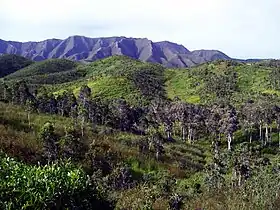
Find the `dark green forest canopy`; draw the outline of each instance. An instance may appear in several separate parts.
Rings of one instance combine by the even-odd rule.
[[[44,61],[36,62],[29,66],[25,68],[19,70],[5,77],[8,79],[21,79],[27,77],[38,75],[45,75],[53,73],[59,73],[71,70],[77,67],[78,65],[76,62],[65,59],[52,59]]]
[[[33,63],[34,62],[23,57],[17,55],[3,54],[5,55],[0,55],[0,78],[13,73]]]

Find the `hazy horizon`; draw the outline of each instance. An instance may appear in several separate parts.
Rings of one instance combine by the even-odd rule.
[[[71,0],[63,0],[59,1],[51,0],[47,2],[32,0],[27,0],[23,3],[19,0],[0,1],[0,39],[15,41],[40,41],[53,38],[62,39],[75,35],[90,37],[105,37],[120,36],[140,38],[147,38],[153,41],[168,41],[184,45],[188,50],[209,49],[219,50],[234,58],[280,58],[280,43],[278,39],[280,28],[278,21],[280,17],[278,10],[280,2],[273,0],[269,0],[265,2],[260,0],[254,1],[229,0],[225,1],[219,0],[203,0],[193,1],[185,0],[161,1],[157,0],[151,1],[146,0],[136,1],[121,0],[117,2],[109,0],[99,1],[82,0],[78,2]]]

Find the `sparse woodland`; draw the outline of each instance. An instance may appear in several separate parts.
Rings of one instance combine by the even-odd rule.
[[[58,82],[43,82],[31,65],[2,79],[0,85],[0,209],[197,209],[280,209],[280,203],[280,113],[280,69],[277,61],[266,61],[250,65],[231,61],[218,61],[201,65],[190,69],[165,69],[158,65],[144,63],[120,57],[113,57],[85,65],[62,62],[66,69],[60,74],[60,70],[54,71],[59,65],[44,67],[46,77],[55,73],[59,77],[68,71],[79,72],[79,77],[73,77],[65,82],[60,77]],[[24,78],[24,72],[32,72],[33,81]],[[116,90],[113,82],[125,81]],[[104,78],[112,83],[104,83]],[[36,70],[41,63],[36,63]]]

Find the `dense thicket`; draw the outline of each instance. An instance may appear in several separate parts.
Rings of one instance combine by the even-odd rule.
[[[49,60],[44,61],[33,63],[33,64],[14,73],[12,74],[10,74],[5,78],[10,79],[20,79],[36,75],[41,75],[54,73],[68,71],[74,69],[76,66],[77,68],[78,63],[65,59],[51,59]]]
[[[1,55],[0,58],[0,78],[13,73],[33,63],[32,61],[20,56],[16,55]]]

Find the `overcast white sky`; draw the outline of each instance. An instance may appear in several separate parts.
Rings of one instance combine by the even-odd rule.
[[[0,0],[0,39],[22,41],[38,41],[50,38],[57,38],[64,39],[72,35],[82,35],[90,37],[119,36],[148,38],[154,41],[161,41],[166,40],[182,44],[190,50],[201,49],[218,49],[232,57],[243,58],[280,58],[280,0],[136,0],[31,0]]]

